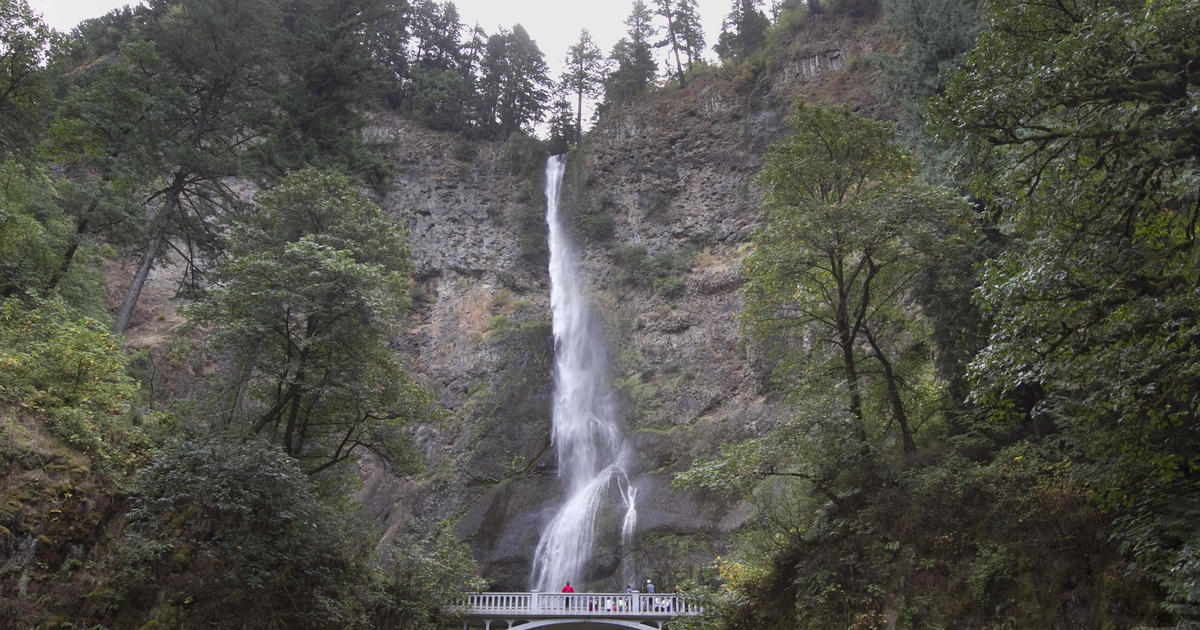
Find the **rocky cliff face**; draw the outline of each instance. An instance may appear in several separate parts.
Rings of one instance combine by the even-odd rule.
[[[807,39],[770,73],[755,78],[708,76],[691,82],[686,90],[664,89],[634,107],[610,113],[592,130],[583,150],[571,155],[562,199],[582,246],[589,293],[605,318],[613,380],[621,397],[626,433],[638,453],[631,481],[638,489],[638,526],[633,549],[616,549],[616,539],[602,534],[593,574],[577,579],[586,589],[617,588],[622,576],[649,577],[668,586],[697,575],[751,514],[746,507],[715,496],[670,488],[671,475],[716,452],[722,442],[763,434],[787,411],[763,393],[750,350],[742,343],[735,318],[741,307],[739,264],[758,219],[754,174],[796,96],[873,110],[867,71],[853,62],[874,48],[850,16],[821,16]],[[409,227],[419,272],[412,322],[396,343],[454,416],[440,426],[421,426],[415,435],[431,462],[427,473],[403,479],[367,464],[363,497],[372,515],[395,532],[457,518],[458,533],[472,544],[487,576],[501,589],[525,589],[536,539],[560,498],[549,435],[552,354],[540,160],[515,145],[487,144],[468,148],[455,138],[419,129],[398,119],[380,118],[373,128],[374,138],[386,143],[398,170],[383,208]]]

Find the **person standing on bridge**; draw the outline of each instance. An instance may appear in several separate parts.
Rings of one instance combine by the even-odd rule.
[[[562,590],[563,593],[573,593],[576,591],[575,590],[568,580]]]
[[[646,579],[646,592],[649,593],[655,593],[655,588],[650,579]]]

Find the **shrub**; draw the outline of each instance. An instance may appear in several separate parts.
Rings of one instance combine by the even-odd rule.
[[[454,158],[461,162],[472,162],[477,155],[477,145],[461,135],[456,139],[452,149]]]
[[[355,558],[366,555],[361,536],[354,536],[347,526],[353,519],[324,505],[294,460],[265,441],[233,439],[223,436],[174,441],[138,475],[130,511],[120,588],[122,610],[151,612],[152,618],[135,620],[140,623],[181,615],[188,626],[226,628],[295,627],[328,627],[335,624],[351,604],[348,595],[365,574]]]
[[[504,159],[509,163],[510,174],[527,179],[540,181],[540,177],[544,173],[546,160],[548,156],[545,144],[536,138],[523,132],[516,132],[509,137],[504,146],[503,153]]]
[[[448,523],[426,536],[403,536],[385,550],[382,589],[369,616],[375,627],[405,628],[415,630],[432,630],[445,627],[450,618],[436,604],[451,601],[462,592],[483,591],[488,587],[486,581],[471,574],[477,569],[470,548],[459,542]]]
[[[82,315],[59,299],[30,301],[11,298],[0,304],[0,399],[48,418],[53,433],[74,447],[93,455],[102,463],[131,464],[144,452],[148,442],[130,411],[137,396],[137,386],[125,373],[126,364],[120,339],[98,320]]]
[[[664,297],[671,299],[682,296],[686,288],[682,277],[691,265],[692,253],[686,250],[668,250],[652,254],[642,245],[624,244],[617,247],[614,254],[619,267],[618,282],[630,287],[643,288],[652,288]]]
[[[577,217],[577,225],[580,231],[587,239],[595,241],[601,241],[609,239],[613,235],[615,221],[611,215],[601,213],[600,211],[580,213]]]

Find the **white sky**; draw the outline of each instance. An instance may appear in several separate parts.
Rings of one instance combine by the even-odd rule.
[[[578,39],[581,28],[587,28],[603,53],[608,54],[617,40],[625,35],[625,21],[634,0],[453,0],[465,26],[471,28],[477,21],[489,35],[497,33],[500,27],[508,29],[519,22],[537,43],[552,71],[552,78],[557,79],[567,48]],[[136,3],[131,0],[29,0],[31,6],[42,14],[48,25],[62,31],[68,31],[83,20],[100,16],[115,8]],[[731,0],[697,0],[708,46],[715,44],[724,17],[730,10]]]

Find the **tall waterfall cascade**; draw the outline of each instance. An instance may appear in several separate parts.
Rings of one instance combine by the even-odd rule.
[[[620,527],[622,550],[628,550],[636,524],[636,489],[631,485],[626,471],[631,455],[618,422],[614,391],[607,377],[607,355],[600,322],[595,319],[584,294],[576,253],[571,245],[558,212],[560,188],[565,167],[565,156],[552,156],[545,167],[553,334],[555,343],[554,386],[551,439],[556,451],[558,476],[564,487],[564,501],[543,532],[536,548],[530,580],[532,590],[557,591],[566,581],[583,582],[596,540],[597,518],[607,501],[625,513]],[[631,575],[623,575],[625,583],[631,583]],[[629,561],[624,563],[626,571],[631,570]]]

